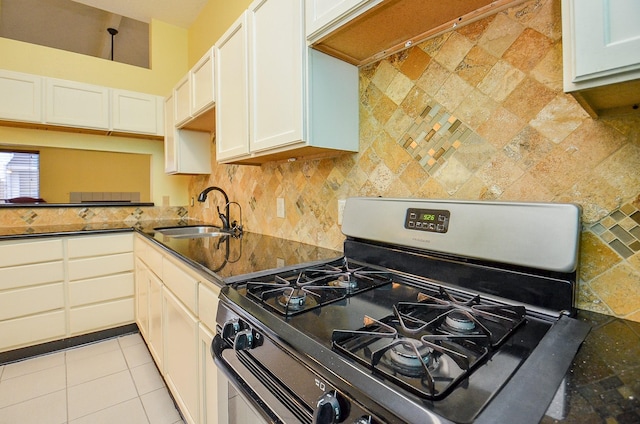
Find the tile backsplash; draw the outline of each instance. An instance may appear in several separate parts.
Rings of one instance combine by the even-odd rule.
[[[337,223],[338,200],[353,196],[418,197],[431,198],[567,202],[579,203],[584,208],[578,307],[640,321],[640,265],[638,215],[640,207],[640,119],[634,116],[593,120],[562,87],[562,44],[560,0],[533,0],[422,43],[360,70],[360,152],[330,159],[266,164],[260,167],[214,164],[212,175],[192,177],[189,197],[195,197],[205,186],[218,185],[242,205],[246,230],[340,250],[344,238]],[[217,223],[215,204],[223,200],[213,196],[207,203],[190,207],[188,215]],[[277,218],[277,198],[284,198],[285,218]]]

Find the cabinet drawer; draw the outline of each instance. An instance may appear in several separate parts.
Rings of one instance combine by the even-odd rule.
[[[70,260],[68,266],[68,272],[69,280],[72,281],[132,271],[134,266],[133,257],[133,253],[124,253],[120,254],[112,255],[101,257]]]
[[[76,281],[69,284],[69,299],[71,307],[127,297],[134,295],[134,273],[125,273],[92,279]]]
[[[34,263],[54,261],[63,259],[62,240],[56,240],[38,241],[22,240],[13,242],[5,243],[0,243],[0,267],[13,266]]]
[[[4,268],[0,268],[0,290],[32,286],[36,285],[56,282],[64,280],[64,269],[62,260],[61,261],[51,262],[21,266],[10,267]]]
[[[148,241],[147,241],[140,235],[136,236],[135,251],[136,256],[144,262],[147,267],[159,277],[162,278],[162,253]]]
[[[215,332],[216,328],[216,316],[217,310],[219,289],[217,292],[206,286],[204,283],[199,284],[198,303],[199,319],[210,331]]]
[[[7,321],[0,322],[0,347],[0,351],[8,350],[45,341],[62,338],[65,336],[65,310],[61,310]]]
[[[0,320],[5,320],[47,311],[64,308],[64,295],[63,282],[59,283],[2,292],[0,294]]]
[[[129,252],[133,252],[133,235],[129,233],[124,235],[92,236],[73,238],[69,239],[67,246],[69,258],[75,258],[95,256],[106,255]]]
[[[197,300],[198,280],[194,277],[165,257],[163,263],[163,282],[172,292],[180,300],[195,314],[197,314]]]
[[[70,329],[71,335],[75,335],[134,322],[134,298],[128,298],[115,301],[70,309]]]

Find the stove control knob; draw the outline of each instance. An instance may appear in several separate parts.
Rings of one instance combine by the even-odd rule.
[[[222,333],[222,337],[225,338],[230,339],[228,338],[233,339],[235,336],[240,330],[240,323],[238,319],[233,319],[228,321],[223,324]]]
[[[348,405],[344,399],[337,392],[333,391],[334,392],[328,392],[319,398],[317,402],[313,418],[313,424],[330,424],[343,422],[348,414]]]
[[[252,329],[246,329],[238,332],[235,337],[233,346],[236,351],[253,349],[254,345],[254,338],[255,340],[254,334]]]
[[[372,424],[371,418],[370,416],[368,417],[363,416],[358,418],[352,423],[355,424]]]

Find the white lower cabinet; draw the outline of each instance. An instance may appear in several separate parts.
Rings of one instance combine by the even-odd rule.
[[[71,335],[83,334],[92,331],[106,329],[131,323],[135,321],[134,288],[133,236],[130,232],[126,234],[75,237],[67,239],[67,253],[69,257],[67,268],[69,305],[69,331]]]
[[[190,423],[199,423],[198,366],[198,340],[199,334],[198,319],[165,287],[163,291],[163,317],[165,356],[164,361],[165,379],[186,421]]]
[[[222,424],[228,422],[228,398],[227,381],[218,371],[210,352],[210,348],[216,326],[215,317],[217,308],[219,289],[205,280],[196,272],[139,234],[135,241],[136,267],[136,321],[157,365],[163,376],[187,423],[194,424]]]
[[[0,351],[6,351],[132,323],[134,318],[133,237],[132,232],[114,235],[86,235],[78,237],[63,237],[52,239],[26,239],[0,242],[0,328]]]

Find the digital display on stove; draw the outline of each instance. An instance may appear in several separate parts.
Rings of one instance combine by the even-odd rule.
[[[428,209],[408,208],[405,219],[405,228],[407,229],[431,232],[440,233],[446,233],[448,230],[450,218],[450,211],[446,210],[434,210]]]

